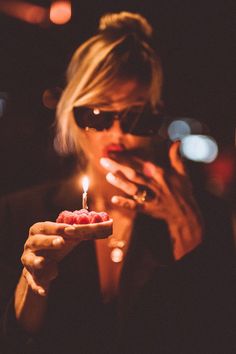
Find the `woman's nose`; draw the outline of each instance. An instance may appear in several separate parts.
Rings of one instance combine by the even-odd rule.
[[[108,131],[110,134],[117,135],[123,135],[123,133],[120,123],[119,119],[115,119],[112,125],[109,129]]]

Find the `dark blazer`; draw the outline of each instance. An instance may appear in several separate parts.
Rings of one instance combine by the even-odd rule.
[[[38,187],[2,198],[0,206],[1,225],[0,230],[0,279],[1,283],[0,300],[1,322],[0,326],[1,348],[0,353],[22,354],[33,353],[42,354],[79,353],[84,354],[129,353],[133,354],[144,353],[187,353],[210,354],[221,353],[228,354],[236,352],[235,339],[235,295],[234,291],[235,273],[235,258],[230,217],[225,205],[210,196],[202,198],[204,202],[201,206],[205,221],[205,233],[203,243],[193,251],[177,262],[173,259],[169,234],[165,222],[139,214],[135,222],[129,250],[122,270],[118,299],[112,303],[104,305],[100,293],[95,249],[92,241],[83,242],[66,257],[60,264],[59,276],[51,285],[48,303],[48,311],[42,331],[34,336],[24,332],[18,325],[15,319],[13,307],[13,294],[22,269],[20,259],[30,226],[37,221],[54,220],[60,211],[65,209],[72,210],[81,208],[80,197],[72,190],[70,181]]]

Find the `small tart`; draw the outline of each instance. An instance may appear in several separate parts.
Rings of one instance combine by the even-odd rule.
[[[88,240],[101,239],[106,238],[112,234],[113,228],[113,221],[106,212],[101,212],[89,211],[85,209],[81,209],[79,210],[70,211],[66,210],[62,211],[58,216],[56,220],[57,223],[62,223],[66,225],[65,228],[66,234],[64,237],[75,240]]]

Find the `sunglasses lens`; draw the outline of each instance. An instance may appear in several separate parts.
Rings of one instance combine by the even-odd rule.
[[[159,114],[151,112],[152,111],[147,109],[140,113],[129,111],[126,116],[121,123],[122,125],[123,130],[127,133],[139,136],[151,136],[157,134],[163,122],[162,118]]]
[[[141,112],[133,111],[131,110],[125,113],[125,114],[120,121],[121,127],[124,133],[128,133],[133,135],[142,136],[151,136],[157,134],[163,122],[162,118],[159,113],[154,113],[149,109],[147,108]],[[78,126],[83,129],[90,128],[94,129],[97,131],[102,131],[111,128],[114,121],[115,113],[111,111],[100,111],[99,109],[95,109],[84,107],[74,107],[73,110],[75,120]]]
[[[113,113],[108,111],[107,112],[98,110],[99,109],[92,109],[85,107],[74,107],[73,110],[75,120],[78,126],[83,129],[90,128],[94,129],[98,131],[102,131],[111,127],[113,122]]]

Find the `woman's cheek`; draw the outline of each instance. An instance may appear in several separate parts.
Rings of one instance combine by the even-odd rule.
[[[128,136],[127,137],[127,142],[129,147],[132,148],[145,148],[149,147],[151,143],[151,139],[146,137],[139,137],[130,135]]]
[[[93,160],[98,160],[98,164],[102,154],[101,152],[103,148],[103,145],[104,139],[101,139],[98,135],[88,131],[89,132],[84,132],[83,137],[81,137],[81,148],[83,149],[84,153],[88,158],[90,160],[93,162],[96,162]]]

